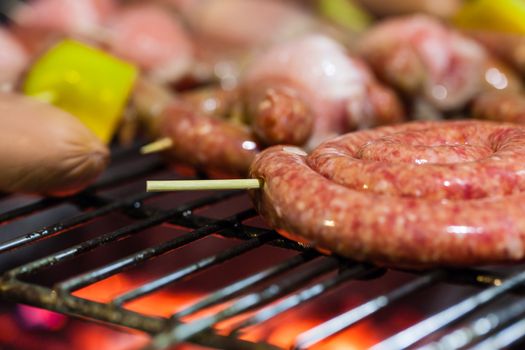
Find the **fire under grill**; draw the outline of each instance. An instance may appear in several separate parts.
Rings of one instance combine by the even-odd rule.
[[[189,343],[221,349],[313,349],[365,322],[372,322],[374,349],[392,349],[416,347],[427,349],[497,349],[518,346],[525,336],[525,301],[522,297],[525,274],[518,266],[482,269],[444,269],[413,272],[387,269],[323,254],[311,248],[283,238],[264,226],[242,191],[164,194],[144,192],[145,179],[182,178],[179,172],[166,168],[157,157],[138,157],[136,148],[114,151],[113,164],[97,184],[80,194],[62,199],[0,195],[0,226],[3,241],[0,245],[0,264],[3,269],[0,291],[0,298],[6,302],[24,304],[86,319],[145,332],[151,336],[147,349],[166,349],[176,344]],[[311,310],[300,317],[315,320],[306,328],[293,335],[281,335],[287,342],[276,344],[267,337],[246,337],[252,328],[265,329],[268,323],[304,308]],[[181,285],[178,290],[190,290],[198,283],[206,286],[200,288],[196,298],[179,305],[162,302],[162,308],[170,311],[162,316],[129,307],[135,302]],[[140,269],[142,278],[124,290],[105,290],[106,300],[93,300],[88,291],[120,275],[131,276]],[[211,236],[220,243],[216,252],[198,247]],[[427,311],[408,317],[407,311],[414,302]],[[110,249],[113,245],[122,244],[133,238],[141,241],[124,249]],[[151,240],[154,230],[164,231],[163,240]],[[180,263],[166,263],[165,256]],[[112,224],[96,224],[104,218]],[[395,314],[396,321],[384,321]],[[287,327],[287,321],[282,321],[280,327]]]

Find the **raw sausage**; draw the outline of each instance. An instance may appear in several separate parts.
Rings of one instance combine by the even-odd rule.
[[[0,181],[0,192],[17,192],[59,196],[68,195],[83,189],[96,179],[99,174],[105,169],[109,159],[109,152],[106,146],[76,118],[63,111],[49,105],[18,95],[5,93],[0,95],[0,130],[2,134],[0,138],[0,160],[1,164]]]
[[[347,134],[322,144],[309,155],[296,147],[274,146],[258,155],[251,169],[251,176],[264,179],[264,189],[250,192],[256,208],[267,219],[271,226],[297,236],[320,247],[354,259],[401,266],[458,265],[488,264],[524,260],[525,253],[525,127],[481,121],[453,121],[449,122],[417,122]]]
[[[487,92],[476,98],[472,107],[472,117],[476,118],[496,121],[517,123],[521,124],[525,124],[525,97],[523,93],[511,92]]]
[[[312,148],[330,136],[339,135],[352,129],[399,122],[404,119],[403,109],[394,92],[379,83],[365,64],[359,59],[350,57],[342,46],[327,36],[317,34],[302,37],[273,47],[256,58],[248,68],[243,79],[242,88],[248,112],[252,117],[256,132],[263,142],[269,145],[281,143],[301,145],[306,142],[307,148]],[[286,120],[279,122],[276,129],[277,119],[283,116]],[[300,129],[304,131],[297,138],[295,133]]]
[[[169,159],[191,165],[203,169],[217,170],[237,175],[246,175],[253,160],[259,149],[248,128],[242,125],[208,116],[198,112],[189,104],[182,101],[175,101],[166,108],[161,117],[161,132],[164,137],[168,137],[173,141],[173,145],[166,153]]]

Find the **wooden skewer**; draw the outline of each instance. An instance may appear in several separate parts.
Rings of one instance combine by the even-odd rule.
[[[223,180],[185,180],[163,181],[147,181],[147,191],[150,192],[179,191],[208,190],[223,190],[246,189],[258,189],[262,187],[263,183],[262,179],[227,179]]]
[[[165,137],[167,138],[162,138],[146,145],[145,145],[140,149],[140,153],[144,155],[147,154],[155,153],[163,151],[168,149],[172,147],[173,146],[173,142],[171,138]]]

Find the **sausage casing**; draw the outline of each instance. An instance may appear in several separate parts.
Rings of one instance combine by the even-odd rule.
[[[44,103],[25,97],[13,94],[0,94],[0,154],[1,169],[0,174],[0,192],[11,192],[34,193],[46,195],[67,195],[81,190],[91,183],[104,170],[109,158],[109,152],[106,146],[88,129],[77,119],[65,112]]]
[[[164,137],[169,137],[174,145],[165,153],[170,159],[200,168],[210,169],[238,175],[246,175],[258,149],[257,145],[248,129],[242,125],[208,116],[198,112],[189,104],[177,100],[170,104],[165,110],[161,119],[161,132]]]
[[[309,155],[296,148],[276,146],[262,152],[251,167],[251,175],[264,181],[264,189],[251,192],[256,208],[269,222],[271,226],[299,236],[321,248],[328,249],[350,258],[394,265],[411,266],[488,264],[523,260],[525,256],[525,140],[525,128],[515,125],[476,121],[438,123],[426,122],[412,123],[343,135],[333,140],[325,142]]]

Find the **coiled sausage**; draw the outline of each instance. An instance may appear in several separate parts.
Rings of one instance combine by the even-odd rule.
[[[322,144],[309,155],[294,147],[274,146],[258,155],[251,169],[251,176],[264,179],[264,188],[251,194],[256,207],[272,226],[301,237],[317,246],[354,259],[404,266],[488,264],[524,260],[525,253],[525,127],[481,121],[451,121],[447,122],[417,122],[347,134]]]

